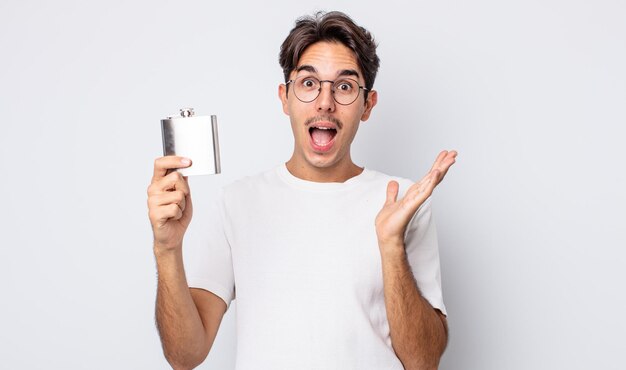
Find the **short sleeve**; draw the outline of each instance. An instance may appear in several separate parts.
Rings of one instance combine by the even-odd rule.
[[[405,244],[408,261],[411,267],[419,289],[423,297],[428,300],[433,307],[439,309],[443,314],[447,315],[442,296],[440,264],[437,235],[435,225],[432,219],[431,204],[429,197],[418,210],[409,224],[405,236]]]
[[[200,288],[211,292],[218,296],[229,306],[231,301],[235,298],[235,292],[233,268],[231,249],[225,233],[225,216],[223,199],[221,195],[209,208],[209,216],[207,224],[201,226],[203,243],[186,246],[183,250],[186,275],[189,288]]]

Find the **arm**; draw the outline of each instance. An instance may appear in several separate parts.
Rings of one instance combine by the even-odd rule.
[[[444,151],[437,158],[430,172],[421,180],[410,187],[404,197],[397,201],[399,183],[392,181],[388,185],[386,202],[376,219],[376,229],[382,262],[385,303],[390,329],[390,334],[393,348],[406,369],[436,369],[447,342],[447,323],[445,317],[431,306],[421,295],[408,262],[404,242],[404,235],[409,222],[415,213],[441,181],[449,168],[455,161],[457,153]]]
[[[444,351],[447,341],[447,325],[445,316],[431,306],[421,295],[415,281],[404,250],[404,245],[381,247],[381,253],[382,261],[385,303],[390,329],[391,340],[394,350],[406,369],[437,369],[441,357]]]
[[[191,369],[200,364],[206,357],[214,340],[226,307],[225,302],[211,293],[201,290],[188,288],[182,258],[182,242],[184,234],[191,220],[193,209],[187,180],[175,171],[168,174],[169,170],[189,166],[189,161],[183,162],[181,157],[168,156],[155,160],[154,176],[148,190],[148,200],[149,214],[154,236],[154,250],[158,275],[158,283],[156,305],[156,320],[165,356],[174,369]]]
[[[182,261],[182,253],[170,254],[162,254],[155,250],[158,274],[158,283],[156,305],[156,321],[162,344],[164,355],[174,369],[193,369],[205,360],[213,343],[223,316],[227,308],[226,304],[222,299],[210,292],[200,289],[188,288]]]

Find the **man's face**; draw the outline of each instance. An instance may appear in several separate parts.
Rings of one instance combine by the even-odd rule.
[[[344,169],[351,165],[350,147],[358,129],[360,121],[368,120],[372,108],[376,103],[377,95],[375,91],[369,92],[367,101],[364,100],[364,92],[360,91],[358,98],[351,105],[341,105],[334,101],[331,83],[322,82],[320,95],[313,102],[305,103],[295,97],[293,83],[288,88],[282,83],[279,88],[279,94],[285,114],[289,115],[295,140],[293,162],[300,168],[312,170],[331,169]],[[346,77],[356,80],[361,86],[365,84],[362,73],[353,52],[342,44],[335,42],[318,42],[308,47],[302,55],[295,70],[290,75],[291,80],[304,76],[310,76],[322,80],[336,80]]]

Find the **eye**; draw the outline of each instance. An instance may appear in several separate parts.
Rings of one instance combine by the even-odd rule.
[[[300,83],[299,83],[302,88],[309,89],[313,89],[317,88],[318,84],[317,80],[313,79],[315,78],[305,77],[300,80]]]
[[[348,80],[339,80],[335,85],[335,90],[339,92],[346,93],[348,93],[352,91],[355,87],[355,82]]]

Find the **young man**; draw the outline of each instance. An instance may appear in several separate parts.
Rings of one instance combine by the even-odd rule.
[[[350,148],[361,121],[367,120],[377,101],[377,92],[372,89],[379,62],[372,36],[342,13],[333,12],[300,19],[281,47],[280,60],[286,79],[277,89],[284,111],[290,118],[294,139],[293,156],[283,165],[259,175],[246,178],[226,187],[210,228],[211,245],[182,261],[182,239],[193,214],[188,182],[177,172],[167,171],[191,165],[188,159],[172,156],[157,159],[148,198],[158,272],[157,321],[166,358],[176,370],[196,367],[206,358],[228,305],[237,295],[237,369],[436,369],[447,342],[447,326],[441,293],[438,248],[428,198],[454,162],[457,152],[440,152],[430,172],[416,184],[357,166],[351,159]]]

